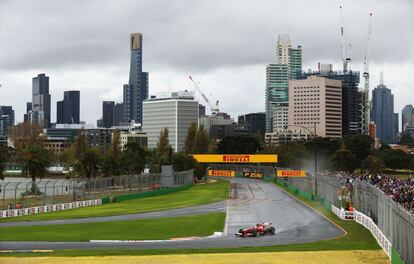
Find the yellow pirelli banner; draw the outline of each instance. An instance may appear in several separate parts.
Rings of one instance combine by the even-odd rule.
[[[235,171],[229,170],[208,170],[208,176],[217,176],[234,177],[235,175]]]
[[[273,154],[272,155],[268,154],[259,154],[255,155],[245,154],[224,154],[220,155],[212,154],[194,154],[193,157],[197,162],[202,163],[277,163],[277,155]]]
[[[306,172],[301,170],[278,170],[277,172],[277,176],[280,177],[304,177],[306,176]]]

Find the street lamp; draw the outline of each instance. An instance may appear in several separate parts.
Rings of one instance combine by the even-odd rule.
[[[315,146],[314,147],[314,177],[315,181],[314,182],[315,198],[316,198],[318,194],[317,189],[317,150]],[[316,122],[314,122],[313,125],[313,127],[307,127],[300,125],[286,125],[284,126],[285,128],[294,126],[295,127],[299,127],[304,129],[310,133],[311,134],[313,134],[313,139],[316,139],[317,135],[316,134]],[[309,129],[313,128],[313,132]]]

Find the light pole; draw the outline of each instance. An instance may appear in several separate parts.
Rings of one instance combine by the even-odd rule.
[[[317,149],[315,145],[314,147],[314,182],[315,198],[316,198],[318,194],[317,187]],[[285,128],[294,126],[295,127],[299,127],[304,129],[310,133],[311,134],[313,134],[313,139],[315,140],[317,136],[316,133],[316,122],[314,122],[313,125],[313,127],[307,127],[300,125],[286,125],[284,126]],[[313,132],[309,129],[313,128]]]

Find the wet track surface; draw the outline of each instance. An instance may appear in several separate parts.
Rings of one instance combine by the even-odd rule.
[[[232,178],[230,199],[227,204],[222,202],[208,205],[203,209],[199,207],[177,209],[159,212],[152,212],[159,214],[152,217],[166,217],[189,214],[227,210],[227,218],[224,236],[216,238],[204,238],[193,240],[151,242],[153,241],[131,242],[13,242],[0,242],[0,249],[20,250],[25,249],[101,249],[105,248],[130,249],[175,248],[209,248],[277,245],[309,242],[329,239],[342,235],[343,231],[307,206],[292,197],[272,184],[258,180],[243,178]],[[239,229],[252,226],[261,222],[272,222],[276,230],[276,235],[259,237],[241,238],[234,235]],[[143,213],[148,215],[140,218],[150,218],[149,213]],[[116,216],[120,218],[129,216]],[[128,219],[115,219],[119,221]]]

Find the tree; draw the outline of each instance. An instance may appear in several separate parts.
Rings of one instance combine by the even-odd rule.
[[[197,131],[194,144],[193,153],[198,154],[204,154],[208,152],[210,143],[209,138],[206,131],[202,125],[201,125]]]
[[[355,169],[355,160],[350,150],[346,149],[345,144],[343,141],[341,149],[337,150],[332,157],[330,161],[332,166],[335,170],[346,171],[347,171],[352,173]]]
[[[31,187],[30,194],[38,194],[40,191],[36,187],[36,178],[41,178],[47,175],[48,172],[47,169],[51,164],[51,155],[43,146],[36,144],[31,144],[17,150],[16,154],[16,158],[17,162],[21,165],[23,175],[27,177],[31,177],[32,183]]]
[[[256,138],[252,137],[236,136],[227,136],[222,139],[219,143],[217,147],[217,149],[218,153],[223,154],[253,154],[260,150],[260,145]]]
[[[194,147],[196,139],[197,132],[198,128],[197,127],[197,123],[193,122],[190,126],[185,140],[185,145],[184,150],[186,154],[192,154],[194,150]]]
[[[278,156],[278,166],[283,167],[295,169],[302,169],[304,160],[309,158],[308,152],[303,144],[299,142],[290,142],[290,143],[277,146],[278,147],[267,147],[264,153],[274,154],[275,152]]]
[[[130,142],[125,145],[125,149],[124,151],[121,155],[121,166],[123,171],[129,174],[140,174],[144,170],[146,161],[146,153],[144,149],[136,142]]]
[[[0,180],[4,179],[4,177],[3,173],[5,169],[5,163],[9,160],[10,156],[10,154],[8,148],[6,146],[0,145]]]
[[[370,153],[371,155],[371,147],[373,143],[373,142],[372,138],[367,135],[351,135],[353,136],[348,136],[344,138],[346,145],[349,150],[353,155],[355,162],[355,167],[360,167],[361,165],[361,161],[365,159]]]
[[[195,164],[195,160],[189,155],[185,153],[181,152],[176,152],[178,153],[174,153],[172,159],[172,163],[174,171],[183,171],[193,169]]]
[[[116,130],[113,134],[111,149],[108,151],[103,159],[102,164],[102,169],[103,171],[106,176],[119,176],[120,174],[121,166],[121,162],[120,158],[121,158],[120,137],[120,132]]]
[[[414,139],[410,134],[404,133],[403,133],[400,140],[399,144],[404,145],[408,145],[408,147],[413,148],[414,146]]]
[[[160,131],[159,142],[158,140],[156,151],[156,157],[157,163],[159,167],[162,165],[169,164],[170,162],[170,150],[171,146],[169,145],[169,141],[168,136],[169,138],[169,132],[168,128],[164,128],[164,129]]]
[[[98,175],[101,165],[101,155],[99,150],[95,148],[87,148],[84,153],[80,158],[79,160],[79,164],[81,175],[87,178],[95,177]]]
[[[44,140],[45,140],[47,135],[43,134],[43,129],[38,124],[32,123],[24,122],[26,123],[19,123],[18,125],[14,126],[8,131],[8,135],[12,142],[16,150],[25,148],[30,145],[43,145]]]
[[[373,155],[369,155],[366,159],[364,159],[361,163],[362,168],[370,172],[374,173],[378,173],[382,171],[385,167],[385,166],[381,159]]]
[[[409,155],[403,151],[399,150],[386,149],[381,151],[381,150],[377,152],[378,157],[381,159],[387,168],[396,169],[405,169],[410,167],[410,162],[411,160]]]

